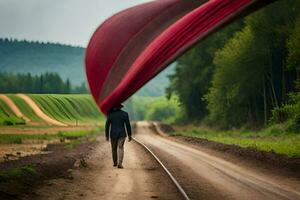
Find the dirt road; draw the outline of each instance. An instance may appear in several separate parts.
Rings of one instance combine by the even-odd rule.
[[[105,141],[101,137],[100,144],[87,161],[88,168],[74,169],[70,178],[71,179],[58,179],[52,180],[47,183],[37,191],[34,199],[49,200],[63,199],[70,200],[83,199],[92,200],[96,199],[107,200],[115,199],[113,200],[158,199],[168,199],[173,200],[182,199],[180,195],[175,187],[153,158],[140,146],[134,142],[125,143],[125,152],[124,169],[113,168],[110,153],[110,144]]]
[[[161,160],[167,167],[184,189],[191,199],[203,199],[208,200],[212,199],[216,200],[220,199],[225,200],[233,199],[240,200],[269,200],[273,199],[286,200],[300,200],[300,183],[299,179],[289,177],[277,174],[275,170],[260,170],[255,167],[250,167],[243,164],[239,160],[233,161],[217,155],[181,142],[177,142],[169,138],[160,136],[146,122],[139,122],[136,127],[135,132],[135,137],[149,147]],[[110,144],[101,137],[100,142],[87,161],[88,168],[77,168],[71,171],[70,179],[57,179],[49,181],[46,185],[35,191],[35,199],[75,199],[86,199],[90,200],[99,199],[126,199],[130,200],[149,199],[183,199],[168,177],[154,159],[140,146],[136,142],[125,143],[125,152],[124,169],[113,168],[111,159],[110,148]]]
[[[240,165],[238,161],[234,163],[207,153],[200,149],[192,148],[188,146],[171,140],[157,135],[153,132],[148,123],[142,122],[138,122],[136,131],[137,133],[136,137],[150,148],[162,161],[166,165],[189,195],[191,199],[239,199],[248,200],[288,199],[293,200],[300,199],[300,181],[285,177],[275,174],[271,171],[263,173],[260,171]]]

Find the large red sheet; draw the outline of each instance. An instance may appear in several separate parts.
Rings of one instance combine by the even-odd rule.
[[[202,0],[158,0],[152,2],[133,7],[125,10],[113,16],[104,22],[96,31],[92,37],[86,51],[86,58],[85,58],[87,78],[91,92],[95,100],[102,111],[105,114],[116,105],[123,102],[155,76],[171,62],[183,53],[194,44],[242,14],[248,14],[273,0],[212,0],[208,1]]]

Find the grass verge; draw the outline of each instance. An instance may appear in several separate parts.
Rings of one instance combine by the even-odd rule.
[[[25,178],[34,177],[38,176],[38,173],[34,167],[30,165],[25,165],[27,166],[13,168],[5,170],[1,170],[0,173],[0,182],[2,182],[10,180],[16,180]]]
[[[79,139],[89,137],[95,135],[100,134],[103,132],[99,129],[94,129],[94,130],[74,131],[63,132],[59,132],[56,134],[0,134],[0,144],[21,144],[25,140],[46,140],[63,139],[61,140],[68,139],[72,140]]]
[[[273,152],[280,154],[286,155],[290,157],[300,157],[300,135],[293,133],[284,133],[279,131],[281,130],[276,131],[267,129],[262,131],[257,132],[249,131],[238,130],[226,131],[218,131],[206,129],[205,128],[193,127],[194,128],[189,127],[189,129],[181,130],[177,130],[171,135],[178,136],[183,136],[199,138],[205,139],[226,144],[237,145],[246,148],[253,148],[260,151]]]

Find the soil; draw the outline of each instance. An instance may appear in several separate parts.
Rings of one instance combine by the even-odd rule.
[[[278,154],[274,152],[270,152],[260,151],[253,148],[244,148],[237,145],[232,145],[211,141],[204,139],[185,136],[173,136],[168,138],[178,142],[182,142],[186,145],[192,146],[196,148],[199,147],[203,151],[228,159],[234,160],[235,162],[237,158],[239,162],[243,162],[253,166],[253,165],[257,166],[258,165],[262,168],[270,168],[273,170],[277,169],[277,172],[287,176],[294,176],[300,178],[300,157],[289,157],[285,155]],[[169,125],[161,123],[158,123],[151,125],[156,127],[155,128],[151,128],[162,135],[161,132],[168,133],[162,136],[169,136],[170,133],[174,132],[174,129]]]
[[[36,190],[34,199],[50,200],[55,199],[71,199],[69,200],[86,199],[90,200],[97,199],[108,199],[126,199],[130,200],[135,199],[170,199],[174,200],[181,199],[181,197],[177,190],[165,173],[151,156],[140,146],[133,142],[125,143],[124,169],[119,169],[112,166],[110,147],[109,143],[104,141],[104,136],[98,139],[100,142],[86,161],[88,167],[80,170],[76,169],[72,171],[72,180],[64,179],[54,179],[49,181],[43,186]]]
[[[37,169],[39,176],[4,182],[0,182],[0,199],[20,199],[27,200],[35,199],[40,200],[64,199],[68,200],[91,199],[178,199],[182,198],[169,178],[150,154],[135,142],[125,143],[124,169],[117,169],[112,166],[110,145],[102,136],[93,142],[83,142],[71,150],[60,144],[48,144],[45,150],[51,153],[28,156],[14,161],[0,163],[0,170],[29,165],[33,166]],[[259,161],[260,156],[253,156],[249,162],[248,153],[238,150],[230,150],[238,147],[224,147],[204,141],[192,140],[188,138],[166,136],[158,125],[145,122],[138,122],[134,127],[135,137],[149,147],[162,161],[185,190],[191,199],[223,199],[227,200],[236,199],[262,200],[275,199],[288,199],[295,200],[300,199],[300,177],[294,176],[297,172],[294,168],[298,166],[296,159],[293,168],[286,168],[289,164],[265,167],[262,163],[268,163],[263,160]],[[278,169],[284,169],[292,173],[278,173]]]
[[[210,141],[205,139],[188,137],[182,136],[175,136],[176,139],[195,145],[210,149],[227,154],[234,156],[240,159],[247,160],[256,164],[260,163],[264,165],[279,169],[288,173],[292,176],[296,176],[300,178],[300,157],[294,157],[292,158],[285,155],[281,155],[274,152],[269,152],[259,151],[255,149],[251,148],[243,148],[236,145],[231,145]]]
[[[167,167],[177,180],[183,187],[191,199],[257,199],[255,200],[264,199],[292,199],[290,200],[300,199],[300,179],[294,176],[295,173],[292,169],[292,173],[278,173],[278,166],[266,167],[256,160],[252,160],[252,162],[244,162],[247,160],[246,155],[238,157],[232,154],[214,150],[204,146],[194,144],[175,137],[163,136],[158,132],[153,133],[153,125],[146,122],[139,122],[136,131],[136,138],[148,146],[161,160]]]
[[[34,195],[33,188],[41,184],[46,180],[59,177],[63,177],[68,178],[68,169],[73,168],[76,161],[85,159],[86,157],[91,151],[99,142],[84,142],[71,149],[67,148],[64,144],[50,144],[46,147],[45,151],[51,153],[45,154],[40,154],[23,157],[17,160],[12,160],[5,162],[0,163],[0,171],[4,170],[26,166],[30,165],[34,167],[37,172],[37,176],[31,177],[23,177],[15,180],[11,180],[7,182],[0,182],[0,199],[20,199],[29,196]]]

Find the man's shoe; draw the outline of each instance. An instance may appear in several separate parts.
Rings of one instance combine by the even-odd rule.
[[[113,167],[117,167],[117,164],[114,164]]]
[[[123,166],[122,165],[118,165],[118,168],[123,169]]]

